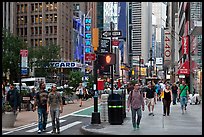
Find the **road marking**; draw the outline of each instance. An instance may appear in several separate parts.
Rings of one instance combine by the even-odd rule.
[[[38,127],[35,128],[27,131],[25,132],[34,132],[38,131]],[[51,125],[52,127],[52,123],[50,123],[46,125],[46,128],[50,127]],[[60,124],[61,123],[65,121],[67,120],[60,120]]]
[[[64,131],[65,130],[78,124],[83,123],[80,121],[75,121],[75,122],[68,124],[64,126],[60,127],[60,132]],[[52,131],[52,130],[48,132],[45,133],[51,133]]]
[[[87,115],[79,114],[72,114],[72,116],[76,116],[87,117],[91,117],[91,115]]]

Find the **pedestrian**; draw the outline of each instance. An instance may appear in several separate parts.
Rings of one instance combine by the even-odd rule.
[[[8,92],[6,97],[8,98],[6,99],[9,103],[9,104],[12,108],[15,114],[17,110],[19,105],[20,99],[20,95],[17,89],[15,88],[13,83],[11,83],[10,86],[10,88]]]
[[[36,109],[37,106],[38,116],[38,131],[39,135],[42,131],[45,132],[46,130],[47,120],[48,116],[47,111],[47,105],[48,95],[48,91],[45,90],[45,85],[44,83],[40,83],[39,87],[39,91],[36,93],[34,105],[33,111],[37,110]]]
[[[157,97],[156,101],[160,101],[161,88],[161,84],[160,86],[159,82],[155,85],[156,97]]]
[[[144,101],[143,96],[141,92],[141,88],[140,90],[139,85],[140,84],[136,83],[133,90],[131,91],[130,92],[128,98],[127,107],[128,105],[128,113],[130,109],[131,106],[132,117],[132,121],[133,129],[136,130],[134,129],[139,128],[141,117],[142,119],[142,111],[144,111]],[[137,122],[136,119],[136,113],[137,115]]]
[[[48,114],[50,110],[50,113],[52,121],[52,130],[53,128],[52,133],[55,134],[56,132],[56,128],[57,130],[57,134],[61,133],[60,132],[60,124],[59,119],[60,113],[64,112],[63,111],[63,107],[62,98],[59,92],[56,91],[56,85],[52,85],[52,87],[51,91],[48,96],[47,107],[47,112]],[[56,120],[56,125],[55,123]]]
[[[176,101],[178,92],[178,88],[176,84],[177,83],[173,83],[172,87],[171,90],[172,88],[173,101],[173,105],[176,105]]]
[[[185,81],[183,80],[182,79],[182,83],[179,88],[178,92],[180,100],[181,107],[182,113],[183,115],[184,113],[184,109],[186,112],[187,102],[188,102],[189,88]]]
[[[166,113],[168,117],[170,113],[170,106],[172,99],[172,91],[169,84],[166,84],[166,88],[162,91],[163,93],[162,102],[163,100],[163,116],[166,116]]]
[[[83,89],[84,89],[81,82],[80,84],[79,82],[79,85],[76,90],[76,95],[78,96],[79,102],[79,107],[83,106],[82,105],[83,93]]]
[[[34,86],[31,90],[30,97],[31,108],[33,111],[34,106],[34,102],[36,94],[36,93]]]
[[[153,110],[154,112],[154,106],[156,99],[156,92],[153,86],[151,81],[149,81],[148,84],[148,88],[146,88],[145,94],[145,98],[149,113],[149,116],[152,116],[150,115],[154,116]]]

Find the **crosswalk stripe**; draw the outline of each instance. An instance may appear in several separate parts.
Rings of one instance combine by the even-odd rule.
[[[26,131],[27,132],[35,132],[39,129],[38,128],[37,126],[36,128]],[[46,125],[46,128],[50,127],[51,125],[52,127],[52,123],[50,123]],[[67,120],[60,120],[60,124],[61,123],[65,121]]]
[[[75,121],[75,122],[68,124],[64,126],[60,127],[60,130],[61,132],[69,128],[78,124],[83,123],[80,121]],[[51,133],[52,131],[52,130],[48,132],[45,133]]]

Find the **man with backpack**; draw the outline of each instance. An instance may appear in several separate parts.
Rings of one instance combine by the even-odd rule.
[[[134,129],[139,128],[141,117],[142,119],[142,111],[144,111],[144,104],[143,93],[142,93],[138,83],[136,83],[133,90],[130,91],[127,104],[128,108],[128,113],[130,109],[131,106],[132,117],[132,121],[133,129],[136,130]],[[136,119],[136,112],[137,114],[137,122]]]
[[[39,87],[39,91],[36,93],[35,98],[33,110],[34,112],[36,109],[36,105],[38,108],[37,107],[38,113],[38,131],[39,135],[42,131],[45,132],[46,130],[47,120],[48,116],[47,111],[47,107],[48,93],[45,89],[45,85],[44,83],[40,83]]]
[[[48,114],[50,110],[50,113],[52,121],[52,126],[53,130],[52,133],[55,134],[56,132],[56,128],[57,130],[57,134],[61,133],[60,132],[60,126],[59,119],[60,113],[64,112],[63,111],[63,107],[62,98],[59,92],[56,91],[56,85],[53,85],[51,91],[48,96],[47,107],[47,112]],[[55,126],[55,122],[56,120],[56,124]]]

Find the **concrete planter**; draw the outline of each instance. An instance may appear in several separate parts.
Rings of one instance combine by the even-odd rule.
[[[14,126],[16,119],[18,113],[14,114],[14,112],[5,112],[3,113],[2,114],[2,127],[6,128],[10,128],[14,127]]]

